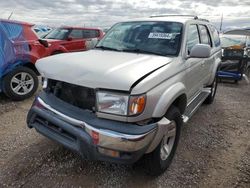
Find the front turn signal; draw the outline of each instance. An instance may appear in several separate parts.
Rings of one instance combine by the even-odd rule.
[[[137,115],[142,113],[145,107],[146,103],[146,95],[142,95],[138,96],[132,96],[130,97],[129,108],[129,115]]]

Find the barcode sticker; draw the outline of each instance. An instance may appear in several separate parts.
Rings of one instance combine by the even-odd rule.
[[[161,39],[165,39],[169,40],[173,38],[173,34],[171,33],[158,33],[154,32],[156,33],[150,33],[148,36],[148,38]]]

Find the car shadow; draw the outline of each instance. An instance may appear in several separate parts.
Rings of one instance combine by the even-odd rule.
[[[5,95],[3,94],[5,93],[0,93],[0,103],[7,103],[12,101]]]

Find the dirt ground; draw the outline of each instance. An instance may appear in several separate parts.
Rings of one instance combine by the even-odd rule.
[[[31,99],[21,102],[12,102],[0,95],[0,187],[227,187],[250,187],[250,86],[244,83],[236,84],[219,84],[217,96],[214,104],[208,106],[204,105],[197,111],[188,124],[183,127],[181,138],[176,155],[171,166],[164,174],[154,179],[143,172],[143,163],[139,162],[132,166],[119,165],[102,162],[91,162],[82,159],[68,150],[40,135],[33,129],[28,129],[25,121],[27,112],[33,99]]]

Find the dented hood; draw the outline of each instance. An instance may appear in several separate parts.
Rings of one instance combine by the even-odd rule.
[[[70,53],[61,54],[41,59],[37,61],[36,66],[41,75],[47,78],[58,80],[82,86],[94,88],[102,88],[128,91],[135,82],[149,74],[155,70],[167,64],[171,61],[171,58],[161,56],[153,55],[132,53],[111,51],[103,50],[92,50],[84,52]]]

